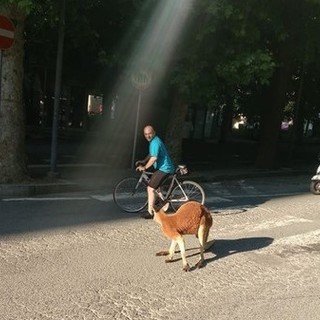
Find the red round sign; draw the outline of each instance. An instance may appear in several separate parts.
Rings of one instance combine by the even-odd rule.
[[[7,49],[11,47],[13,43],[14,39],[14,33],[15,27],[12,21],[8,18],[4,16],[0,16],[0,49]]]

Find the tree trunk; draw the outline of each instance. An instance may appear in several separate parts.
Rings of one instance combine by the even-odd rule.
[[[292,69],[296,59],[295,52],[297,47],[297,43],[301,43],[300,32],[306,27],[301,22],[300,15],[305,13],[303,1],[293,0],[289,2],[285,1],[279,1],[279,11],[282,17],[282,21],[284,28],[288,33],[287,37],[277,44],[274,42],[271,48],[277,66],[273,75],[271,82],[269,93],[262,101],[265,107],[263,113],[263,124],[261,134],[261,144],[258,152],[257,163],[258,167],[265,168],[275,168],[280,164],[279,151],[283,153],[284,149],[280,150],[278,144],[280,134],[281,122],[285,105],[287,102],[287,95],[288,85],[292,79]]]
[[[232,125],[233,107],[233,101],[232,97],[228,96],[226,98],[226,104],[223,109],[222,121],[220,133],[219,143],[226,143],[228,138],[230,137],[232,129]]]
[[[165,142],[173,161],[177,165],[181,161],[182,149],[183,128],[188,110],[188,105],[182,99],[179,95],[176,95],[171,109],[168,126],[167,126]]]
[[[27,174],[25,148],[25,127],[23,99],[22,95],[23,91],[23,46],[24,44],[23,35],[25,15],[12,6],[9,11],[5,12],[1,9],[1,14],[11,18],[15,25],[14,42],[12,47],[6,50],[2,50],[1,79],[0,120],[0,183],[6,183],[17,182],[25,179]]]
[[[280,133],[280,129],[284,106],[286,101],[286,93],[289,70],[288,66],[278,67],[275,72],[269,90],[268,89],[264,101],[264,108],[262,116],[261,138],[261,142],[256,162],[258,167],[267,169],[274,168],[278,166],[277,150]]]
[[[293,162],[295,148],[297,144],[302,142],[303,132],[303,123],[304,119],[303,119],[302,96],[303,88],[304,84],[305,70],[305,66],[303,66],[301,74],[301,78],[300,82],[299,87],[297,98],[295,105],[293,119],[293,124],[291,128],[290,140],[289,142],[287,154],[287,163],[289,164]]]

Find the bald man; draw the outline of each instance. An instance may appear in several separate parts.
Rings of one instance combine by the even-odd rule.
[[[175,169],[173,163],[165,146],[163,142],[156,134],[154,129],[150,124],[144,128],[144,135],[146,139],[149,143],[149,154],[146,158],[144,162],[138,166],[136,170],[141,172],[146,170],[153,166],[155,170],[150,180],[147,188],[148,196],[148,214],[144,218],[148,219],[153,218],[153,210],[155,202],[155,192],[168,175],[173,174]]]

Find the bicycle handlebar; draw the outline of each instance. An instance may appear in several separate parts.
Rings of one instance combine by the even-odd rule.
[[[186,165],[178,165],[174,173],[175,174],[185,175],[188,174],[188,169]],[[153,174],[153,172],[145,170],[144,171],[140,171],[141,174],[146,173],[144,174],[151,175]],[[136,168],[137,169],[138,165]]]

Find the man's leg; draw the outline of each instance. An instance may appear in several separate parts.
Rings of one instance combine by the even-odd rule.
[[[153,211],[155,202],[155,189],[149,186],[147,187],[148,199],[148,211],[150,215],[153,215]]]
[[[149,218],[153,217],[153,211],[155,203],[156,196],[155,191],[166,177],[168,174],[159,170],[154,172],[150,180],[149,184],[147,188],[148,198],[148,212],[149,214],[144,218]]]

